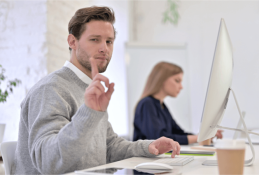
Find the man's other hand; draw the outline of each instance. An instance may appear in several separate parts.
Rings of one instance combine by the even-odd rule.
[[[109,83],[109,79],[106,77],[100,74],[99,73],[98,69],[97,64],[94,58],[90,58],[91,67],[92,79],[92,83],[87,87],[84,95],[85,105],[92,109],[96,110],[97,111],[106,111],[112,94],[114,91],[114,83]],[[105,89],[101,83],[101,81],[103,81],[108,89],[106,93],[105,90]]]
[[[160,138],[152,142],[149,146],[149,148],[148,148],[150,153],[156,155],[165,153],[170,151],[173,150],[172,154],[171,155],[172,158],[174,158],[176,154],[179,155],[180,153],[180,147],[179,143],[174,141],[174,140],[164,137],[160,137]]]

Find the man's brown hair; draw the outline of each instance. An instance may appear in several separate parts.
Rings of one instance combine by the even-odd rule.
[[[116,34],[116,33],[115,29],[113,25],[115,21],[115,18],[114,13],[112,9],[108,7],[103,7],[91,6],[93,7],[82,8],[76,11],[75,15],[72,17],[68,25],[68,30],[69,34],[73,34],[78,41],[85,30],[86,26],[85,24],[91,21],[92,20],[96,20],[109,22],[112,24],[114,31],[114,38]],[[71,50],[71,48],[68,49]]]

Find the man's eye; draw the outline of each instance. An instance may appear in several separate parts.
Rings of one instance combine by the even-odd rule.
[[[91,41],[99,41],[96,39],[91,39]]]
[[[107,41],[108,44],[112,44],[114,42],[110,41]]]

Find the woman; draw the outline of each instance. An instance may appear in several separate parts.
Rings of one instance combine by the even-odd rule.
[[[166,137],[171,138],[176,141],[183,145],[189,144],[197,142],[197,136],[190,133],[185,132],[177,125],[163,101],[166,96],[177,97],[183,87],[182,84],[183,74],[183,70],[178,66],[170,63],[164,62],[159,62],[153,69],[149,76],[142,95],[140,100],[136,106],[134,124],[134,135],[133,140],[135,141],[141,139],[156,139],[162,136]],[[221,131],[218,131],[217,136],[218,138],[222,138]]]

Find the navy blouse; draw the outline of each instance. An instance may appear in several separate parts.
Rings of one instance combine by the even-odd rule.
[[[173,139],[173,140],[178,142],[183,145],[189,144],[188,143],[187,135],[193,135],[190,133],[185,133],[177,124],[172,117],[168,109],[164,103],[163,104],[163,108],[161,105],[159,100],[151,96],[150,96],[143,98],[138,104],[135,112],[134,127],[134,134],[133,141],[135,141],[141,139],[150,139],[154,140],[159,138],[163,136]]]

